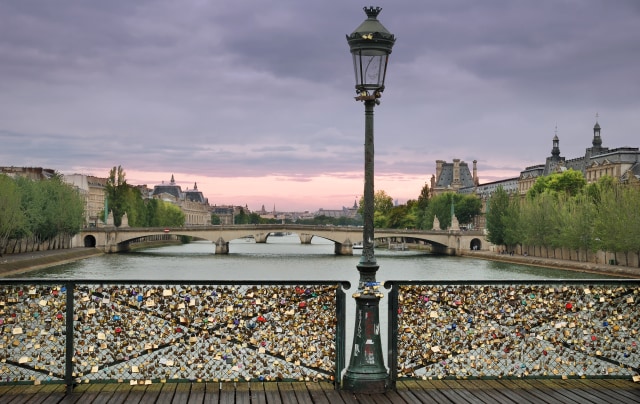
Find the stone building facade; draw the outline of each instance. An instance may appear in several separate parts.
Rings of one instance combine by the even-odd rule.
[[[155,186],[149,196],[151,198],[160,199],[166,202],[172,203],[176,205],[182,210],[185,215],[185,225],[211,225],[211,209],[207,199],[197,188],[197,183],[194,184],[194,188],[183,191],[180,185],[176,183],[173,174],[169,183],[162,183]]]

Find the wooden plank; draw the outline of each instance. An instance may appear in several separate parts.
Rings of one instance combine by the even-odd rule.
[[[614,400],[619,401],[624,401],[630,404],[637,401],[635,398],[621,397],[621,390],[614,387],[609,389],[605,389],[594,383],[590,380],[571,380],[571,384],[575,389],[576,394],[579,394],[584,397],[587,396],[587,402],[590,397],[597,397],[602,402],[610,402]]]
[[[220,390],[220,382],[207,382],[205,386],[205,391],[204,404],[216,404],[219,402]]]
[[[171,401],[172,404],[188,404],[192,383],[186,383],[180,382],[182,383],[176,383],[176,388],[173,397]]]
[[[156,403],[161,404],[171,404],[177,387],[177,383],[170,382],[172,383],[161,383],[161,389],[156,399]]]
[[[280,394],[278,387],[278,384],[275,382],[265,382],[264,385],[264,389],[266,398],[268,403],[278,403],[281,401]]]
[[[296,404],[297,402],[296,396],[292,386],[290,382],[278,382],[278,387],[280,392],[280,396],[283,404]]]
[[[567,381],[557,380],[556,383],[562,388],[569,389],[578,396],[583,397],[586,402],[603,403],[607,403],[611,402],[612,398],[600,389],[594,388],[594,385],[588,380],[580,380],[572,379]]]
[[[306,382],[305,385],[314,404],[333,404],[327,397],[324,392],[321,386],[316,382]]]
[[[236,382],[235,386],[236,390],[235,403],[240,404],[251,404],[251,393],[248,381],[247,383],[245,380],[244,382]]]
[[[9,400],[5,401],[18,404],[22,404],[28,400],[31,395],[36,393],[44,387],[41,385],[35,386],[32,384],[30,385],[18,385],[11,389],[7,396],[10,397],[10,402]]]
[[[219,400],[220,404],[231,404],[235,403],[235,399],[236,387],[233,382],[224,382],[220,384],[220,390],[219,394],[220,394]]]
[[[430,381],[422,381],[408,380],[401,383],[414,395],[422,402],[427,403],[446,403],[451,402],[441,390],[442,389],[436,389]]]
[[[151,388],[152,385],[136,385],[134,386],[130,386],[126,399],[126,403],[140,403],[142,400],[148,388]],[[118,392],[115,393],[118,394]]]
[[[572,395],[568,392],[559,391],[557,386],[551,383],[550,384],[551,380],[547,379],[534,379],[532,380],[527,380],[527,383],[531,385],[536,389],[534,393],[540,397],[542,395],[551,397],[554,399],[553,403],[563,402],[562,403],[584,404],[580,398],[574,396],[572,399]]]
[[[251,400],[252,404],[267,404],[267,399],[265,393],[264,386],[264,382],[250,382],[249,387],[251,394]]]
[[[610,379],[606,380],[602,379],[591,379],[592,383],[598,386],[614,397],[618,397],[628,403],[640,403],[640,386],[636,385],[629,381],[617,379]]]
[[[25,403],[42,403],[48,400],[52,394],[56,392],[64,391],[65,386],[58,384],[46,384],[40,389],[35,393],[31,395]]]
[[[191,384],[191,389],[190,394],[188,400],[188,404],[199,404],[203,402],[205,395],[206,383],[202,382],[196,382]]]
[[[395,390],[391,390],[384,393],[384,397],[391,403],[405,403],[405,402],[404,398]]]
[[[375,404],[377,403],[375,399],[375,397],[378,395],[374,395],[359,393],[354,394],[354,395],[358,403],[365,404]]]
[[[401,397],[403,401],[409,404],[418,404],[426,402],[421,400],[402,382],[396,382],[396,393]]]
[[[301,404],[314,404],[310,393],[307,387],[305,382],[291,382],[291,386],[294,392],[297,402]]]
[[[117,387],[113,394],[107,403],[116,404],[125,402],[130,403],[138,403],[132,397],[131,401],[126,399],[134,386],[124,383],[119,383]]]
[[[82,384],[78,386],[74,389],[74,393],[80,393],[80,398],[75,402],[83,402],[81,403],[88,402],[86,403],[93,402],[97,397],[100,392],[107,384],[94,383],[96,384],[90,384]]]
[[[519,381],[515,381],[510,379],[495,380],[495,385],[502,386],[503,394],[513,394],[517,396],[518,401],[522,400],[522,402],[555,404],[554,399],[544,399],[549,397],[544,394],[536,395],[534,392],[534,388],[530,384]]]
[[[525,397],[519,394],[518,390],[511,390],[505,393],[501,388],[501,385],[497,384],[495,380],[481,380],[473,379],[467,381],[469,385],[484,392],[494,399],[496,403],[510,404],[519,403],[531,403],[531,401]]]
[[[331,404],[339,404],[350,403],[353,401],[346,401],[342,396],[340,391],[335,388],[334,384],[327,382],[318,382],[318,384],[324,393]]]
[[[118,385],[117,383],[106,383],[102,388],[92,402],[92,404],[106,404],[117,389]]]
[[[139,401],[140,404],[148,404],[155,403],[161,393],[162,389],[164,385],[163,383],[154,383],[147,386],[142,396]]]

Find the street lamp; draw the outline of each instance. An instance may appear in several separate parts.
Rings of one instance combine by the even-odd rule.
[[[364,172],[365,176],[363,210],[363,248],[361,257],[357,267],[360,277],[357,291],[353,295],[356,301],[356,314],[353,343],[349,366],[343,379],[343,388],[354,392],[379,393],[386,391],[389,386],[389,377],[384,362],[380,337],[379,310],[379,302],[382,295],[379,289],[380,285],[376,281],[376,273],[379,267],[374,256],[374,152],[373,112],[383,91],[388,59],[396,38],[377,19],[381,7],[364,7],[367,18],[354,32],[346,36],[352,54],[356,81],[357,100],[365,103],[365,156]]]

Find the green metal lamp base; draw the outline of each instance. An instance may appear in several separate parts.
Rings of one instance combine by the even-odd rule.
[[[386,369],[375,369],[374,373],[368,372],[364,368],[360,368],[358,372],[347,370],[343,379],[343,389],[354,393],[377,394],[385,393],[389,388],[390,382]]]

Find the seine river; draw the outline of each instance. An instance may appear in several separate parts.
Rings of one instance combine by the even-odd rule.
[[[195,242],[188,244],[145,249],[123,254],[108,254],[25,274],[26,277],[81,279],[192,280],[348,280],[355,286],[358,280],[357,264],[361,250],[354,250],[354,256],[337,256],[333,254],[334,243],[314,236],[311,244],[301,245],[296,234],[283,236],[270,236],[265,244],[257,244],[250,240],[235,240],[230,243],[228,255],[214,255],[215,247],[211,242]],[[499,280],[582,279],[605,278],[599,275],[459,257],[437,256],[415,251],[391,251],[384,249],[376,249],[376,258],[380,268],[377,274],[377,281],[394,280]]]

